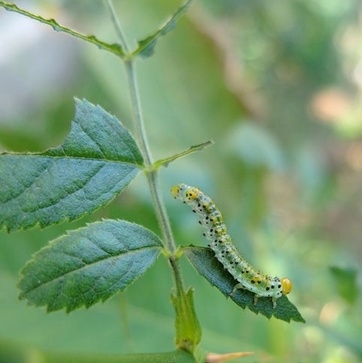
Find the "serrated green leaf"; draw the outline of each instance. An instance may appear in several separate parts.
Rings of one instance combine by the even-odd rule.
[[[124,59],[125,54],[122,48],[119,44],[111,44],[100,40],[93,35],[85,35],[63,26],[58,23],[53,19],[46,19],[38,15],[29,12],[25,10],[20,8],[14,4],[7,3],[0,0],[0,6],[4,8],[9,11],[12,11],[50,26],[57,32],[62,32],[90,43],[96,45],[99,49],[106,50]]]
[[[56,148],[47,151],[42,155],[47,155],[55,157],[62,157],[67,156],[92,159],[102,159],[112,161],[118,161],[131,164],[142,165],[143,161],[141,154],[134,140],[128,131],[120,122],[117,118],[111,115],[99,106],[96,106],[85,100],[80,100],[76,99],[76,114],[69,134],[62,145]]]
[[[53,311],[65,308],[67,312],[71,311],[82,306],[88,307],[99,301],[104,301],[119,291],[123,290],[144,273],[154,262],[160,253],[161,249],[161,241],[153,232],[139,225],[121,220],[105,220],[90,224],[86,227],[71,232],[54,240],[46,247],[37,252],[21,271],[21,279],[18,285],[21,291],[19,299],[27,299],[29,303],[38,306],[47,306],[47,311]]]
[[[156,32],[142,40],[138,41],[138,46],[136,50],[132,53],[132,57],[133,56],[139,55],[145,58],[153,55],[155,47],[159,38],[165,35],[169,32],[175,27],[176,23],[181,16],[187,11],[193,0],[189,0],[180,7],[177,10],[165,24],[159,29]]]
[[[85,100],[76,100],[76,113],[69,135],[61,146],[41,153],[32,154],[22,153],[18,154],[6,153],[0,155],[0,184],[2,188],[0,196],[0,228],[8,230],[25,229],[38,225],[44,227],[66,220],[73,220],[93,211],[112,200],[137,174],[143,161],[139,150],[134,140],[130,134],[115,117],[110,115],[100,107],[92,104]]]
[[[254,306],[254,293],[246,290],[238,290],[230,297],[236,283],[233,277],[226,271],[224,269],[222,265],[216,258],[212,250],[208,248],[200,247],[188,247],[183,250],[188,259],[198,272],[210,282],[210,284],[218,288],[225,296],[229,297],[238,305],[244,309],[247,307],[256,314],[260,313],[269,319],[273,316],[278,319],[289,322],[293,320],[297,322],[305,322],[305,321],[295,306],[290,302],[286,296],[283,296],[277,299],[277,304],[274,309],[270,298],[259,298],[257,304]]]

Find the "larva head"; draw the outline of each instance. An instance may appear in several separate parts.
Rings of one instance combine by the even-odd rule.
[[[172,195],[175,199],[184,200],[186,196],[187,191],[192,188],[185,184],[177,184],[171,188],[171,193]]]
[[[185,184],[180,184],[173,186],[171,189],[171,193],[175,199],[177,199],[181,200],[185,202],[197,199],[198,198],[200,193],[198,189],[194,187],[191,187]]]
[[[181,185],[176,185],[171,188],[171,193],[174,198],[178,198],[180,194],[180,189]]]
[[[285,295],[289,294],[291,292],[292,288],[292,281],[287,278],[282,278],[281,280],[282,290],[282,294]]]

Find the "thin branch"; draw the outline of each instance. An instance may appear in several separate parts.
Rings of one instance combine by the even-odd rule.
[[[178,159],[186,156],[192,153],[203,150],[206,147],[213,144],[213,141],[208,141],[203,143],[196,145],[191,146],[190,148],[181,152],[166,158],[158,160],[152,165],[152,170],[156,170],[160,168],[162,166],[166,167],[172,162]]]
[[[105,0],[105,4],[108,9],[109,10],[111,19],[120,42],[125,52],[127,53],[129,52],[125,36],[124,35],[121,25],[117,16],[114,8],[113,1],[111,0]]]
[[[0,1],[0,6],[9,11],[15,12],[50,26],[57,32],[62,32],[72,36],[83,40],[94,45],[103,50],[108,51],[122,58],[127,57],[121,45],[117,44],[110,44],[100,40],[93,35],[85,35],[63,26],[58,23],[53,19],[46,19],[38,15],[33,14],[25,10],[18,7],[14,4],[11,4]]]

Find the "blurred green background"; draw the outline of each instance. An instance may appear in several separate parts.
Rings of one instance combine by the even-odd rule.
[[[212,197],[221,210],[235,243],[244,256],[264,273],[292,278],[295,287],[289,297],[306,319],[306,325],[266,319],[239,308],[201,278],[184,259],[182,263],[186,286],[194,286],[196,308],[203,330],[202,348],[215,352],[256,351],[254,356],[246,358],[242,362],[323,362],[327,363],[358,362],[362,359],[361,246],[362,218],[362,3],[358,0],[223,0],[199,0],[167,36],[161,39],[152,58],[138,61],[140,91],[151,147],[155,159],[165,157],[204,141],[214,140],[213,146],[172,164],[161,172],[162,188],[178,244],[205,245],[199,226],[189,210],[172,199],[168,191],[173,184],[183,182],[199,187]],[[140,176],[125,192],[105,208],[79,221],[45,229],[0,235],[0,344],[13,343],[55,352],[107,353],[172,351],[174,335],[174,314],[169,299],[172,282],[167,262],[161,257],[148,272],[125,292],[102,304],[66,315],[63,311],[51,314],[18,301],[16,286],[19,270],[35,251],[66,231],[103,217],[122,218],[142,224],[159,233],[144,176]],[[131,128],[129,99],[123,66],[115,57],[19,15],[0,9],[0,149],[17,151],[39,151],[60,144],[69,130],[74,110],[74,96],[99,104]],[[109,41],[117,41],[111,23],[101,1],[23,1],[17,4],[47,18],[55,18],[62,24]],[[181,2],[173,0],[114,0],[130,46],[155,30]]]

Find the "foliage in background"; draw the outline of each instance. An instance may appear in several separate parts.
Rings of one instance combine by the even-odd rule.
[[[359,272],[360,236],[358,198],[360,191],[359,91],[357,47],[353,47],[354,34],[358,34],[358,3],[295,1],[278,6],[265,2],[208,2],[204,4],[218,16],[213,17],[201,6],[164,41],[150,62],[140,64],[141,90],[153,145],[159,145],[155,153],[160,159],[173,150],[179,150],[207,139],[216,140],[213,149],[170,166],[162,175],[165,192],[174,182],[191,181],[209,192],[221,206],[235,240],[244,242],[237,247],[265,270],[288,272],[297,287],[293,292],[293,299],[299,298],[306,306],[308,326],[286,329],[274,322],[266,324],[238,311],[190,271],[186,281],[196,287],[196,308],[205,327],[204,340],[206,346],[237,350],[241,341],[278,357],[296,357],[311,362],[326,359],[357,361],[360,351],[361,304],[359,298],[347,308],[339,298],[338,289],[329,271],[329,265],[352,266]],[[79,337],[66,338],[68,329],[79,317],[69,317],[65,326],[61,314],[44,323],[43,315],[20,309],[11,315],[20,317],[4,325],[8,337],[49,347],[89,351],[89,339],[94,338],[93,351],[127,351],[132,344],[137,350],[153,350],[156,343],[145,328],[145,321],[150,321],[164,338],[164,350],[172,347],[172,332],[165,328],[173,313],[161,297],[169,292],[168,283],[160,284],[157,276],[167,271],[163,263],[157,263],[148,276],[141,279],[137,288],[130,287],[128,302],[123,305],[123,313],[140,318],[123,326],[124,346],[110,333],[108,343],[100,342],[92,331],[91,320],[103,323],[105,330],[116,332],[118,328],[112,325],[113,315],[97,309],[84,318],[89,325],[79,324],[88,338],[86,343]],[[54,82],[48,85],[53,92],[40,97],[46,106],[30,108],[35,116],[29,116],[29,107],[12,122],[2,122],[0,135],[3,146],[11,143],[19,150],[29,149],[38,151],[59,144],[68,127],[63,121],[71,118],[72,108],[66,100],[77,94],[101,104],[126,122],[130,111],[115,91],[123,81],[116,63],[86,47],[77,72],[68,68],[67,73],[73,72],[73,86],[54,90]],[[7,317],[16,299],[8,280],[40,245],[69,229],[84,225],[84,220],[75,224],[52,228],[41,234],[33,230],[27,236],[21,232],[5,238],[1,264],[3,271],[2,311]],[[120,199],[127,210],[119,215],[118,200],[96,216],[128,218],[157,231],[147,195],[136,185]],[[145,2],[127,4],[127,30],[140,40],[139,32],[149,33],[172,8],[173,4],[160,1],[150,6]],[[197,228],[190,230],[187,215],[169,201],[168,205],[174,221],[178,240],[199,245]],[[84,19],[84,29],[93,32],[92,15],[101,30],[102,23],[96,9],[78,1],[78,19]],[[47,338],[54,318],[63,327],[51,342]],[[242,149],[229,147],[250,142],[254,149],[253,158]],[[27,133],[22,119],[35,122]],[[40,327],[36,335],[25,327],[33,324]],[[143,338],[145,344],[140,348],[132,337]],[[132,23],[133,15],[142,16],[144,21]],[[31,82],[33,95],[39,94],[35,86],[38,82]],[[68,13],[75,11],[71,1]],[[29,317],[33,323],[23,324]],[[241,328],[251,326],[247,333]],[[109,316],[107,325],[102,317]]]

